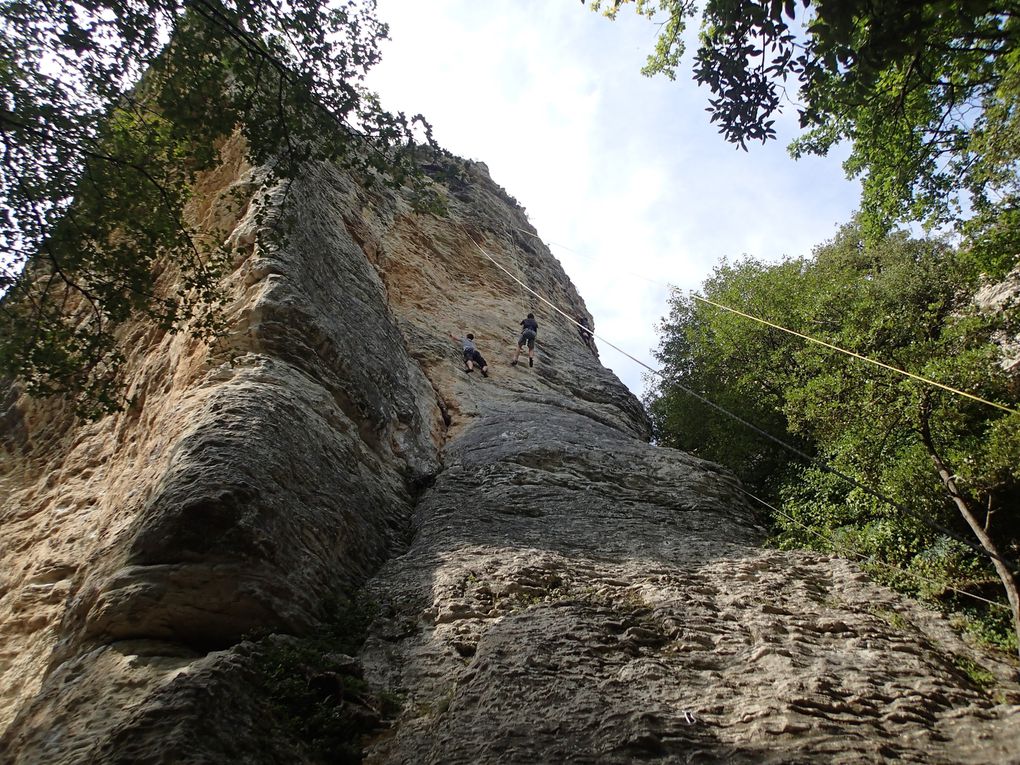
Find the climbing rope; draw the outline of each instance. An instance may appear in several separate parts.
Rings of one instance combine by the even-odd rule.
[[[482,255],[495,265],[508,276],[539,300],[567,319],[573,326],[580,328],[584,327],[578,321],[536,291],[532,289],[519,280],[508,270],[486,252],[470,235],[465,229],[465,233]],[[656,373],[659,373],[643,362],[589,329],[583,328],[594,336],[627,357]]]
[[[514,229],[534,238],[543,243],[546,247],[550,249],[554,247],[574,254],[589,260],[595,261],[597,259],[592,256],[556,242],[543,240],[535,233],[519,227],[513,227]],[[619,268],[615,263],[613,269],[614,273],[619,274],[625,274],[658,286],[662,286],[671,289],[676,289],[675,285],[657,280],[629,270]]]
[[[520,278],[517,280],[520,287],[520,299],[522,311],[527,314],[529,307],[529,303],[526,297],[523,280],[524,274],[524,270],[522,266],[520,254],[516,246],[513,236],[510,232],[510,228],[518,228],[516,227],[509,227],[507,230],[507,236],[514,254],[513,260]]]
[[[592,332],[593,336],[641,366],[713,409],[730,418],[804,460],[809,464],[842,480],[934,530],[963,544],[981,555],[997,561],[1014,573],[1020,573],[1020,568],[998,555],[989,551],[949,528],[874,489],[788,443],[704,397],[624,350],[599,334]],[[462,227],[465,234],[485,258],[543,303],[565,318],[576,327],[582,327],[575,319],[542,295],[519,280],[507,269],[494,258]]]
[[[1011,413],[1020,413],[1019,411],[968,392],[910,372],[846,349],[755,316],[708,299],[692,291],[691,296],[696,300],[787,333],[827,348],[874,365],[900,374],[927,384],[999,409]]]

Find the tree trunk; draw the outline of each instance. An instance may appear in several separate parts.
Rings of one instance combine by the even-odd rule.
[[[1005,561],[993,539],[972,510],[970,504],[958,487],[952,473],[948,468],[935,446],[931,434],[929,424],[929,413],[926,402],[922,401],[920,420],[922,440],[945,488],[963,517],[982,546],[989,554],[996,571],[1005,589],[1012,615],[1014,628],[1020,644],[1020,594],[1015,575]],[[1018,654],[1020,654],[1020,645],[1018,645]]]

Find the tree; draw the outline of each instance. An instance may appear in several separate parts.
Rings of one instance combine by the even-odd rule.
[[[771,447],[752,431],[685,393],[679,385],[689,388],[773,434],[789,433],[789,424],[783,410],[784,390],[776,384],[794,367],[793,352],[800,346],[791,336],[761,325],[750,324],[735,315],[707,310],[693,298],[675,292],[670,302],[671,313],[659,326],[661,344],[657,355],[666,377],[648,401],[659,442],[729,466],[747,485],[767,490],[789,465],[791,454]],[[706,295],[723,304],[741,305],[758,314],[786,316],[797,307],[790,304],[789,280],[799,278],[806,261],[797,259],[770,267],[746,257],[733,265],[723,261],[703,286]],[[800,449],[810,449],[812,445],[792,434],[789,439]]]
[[[124,319],[141,310],[172,331],[186,326],[202,335],[216,334],[217,281],[223,262],[217,244],[197,238],[184,213],[194,178],[217,161],[217,145],[237,130],[243,135],[251,163],[267,168],[266,185],[294,175],[304,162],[328,158],[399,184],[414,175],[415,130],[421,119],[386,113],[360,83],[379,57],[378,44],[388,30],[374,16],[374,1],[330,3],[320,0],[87,0],[72,4],[56,0],[10,1],[0,5],[0,304],[0,374],[22,377],[33,394],[70,393],[81,412],[94,415],[123,405],[119,380],[122,358],[115,332]],[[177,290],[157,289],[157,269],[177,269]]]
[[[677,296],[666,324],[659,356],[666,374],[651,407],[661,439],[738,469],[743,478],[781,504],[784,515],[774,519],[781,539],[817,546],[816,534],[841,540],[862,553],[989,594],[980,583],[994,576],[1000,581],[1013,616],[1013,629],[1020,634],[1020,613],[1015,564],[1020,555],[1020,521],[1012,510],[1020,499],[1020,416],[934,388],[889,370],[878,368],[698,301]],[[706,298],[1016,409],[1016,393],[999,363],[999,349],[993,340],[1009,316],[983,314],[970,302],[979,281],[973,258],[938,241],[911,239],[901,232],[869,244],[857,224],[846,227],[811,257],[769,266],[747,259],[731,266],[724,263],[704,286]],[[775,445],[707,413],[711,426],[691,417],[693,405],[675,381],[695,390],[819,459],[811,466],[791,455],[777,456]],[[816,465],[826,465],[857,481],[852,485]],[[731,432],[720,439],[712,435],[723,429]]]
[[[849,141],[852,152],[844,167],[850,177],[863,177],[862,219],[872,237],[882,234],[892,221],[916,219],[938,224],[958,219],[962,213],[1002,205],[1015,210],[1020,196],[1016,164],[1020,156],[1020,22],[1016,0],[946,0],[919,3],[908,0],[880,3],[862,0],[706,0],[701,7],[702,31],[693,66],[694,80],[710,88],[709,112],[726,139],[746,149],[746,142],[775,138],[775,116],[793,100],[786,87],[793,85],[803,135],[790,146],[793,155],[824,154],[840,141]],[[650,18],[666,17],[644,73],[675,78],[680,64],[685,22],[700,10],[695,0],[635,0],[636,10]],[[628,0],[594,1],[591,6],[613,17]]]

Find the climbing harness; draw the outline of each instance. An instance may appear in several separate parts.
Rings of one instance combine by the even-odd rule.
[[[578,328],[583,327],[575,319],[539,293],[526,285],[486,252],[464,228],[464,232],[479,251],[480,253],[508,276],[519,284],[528,292],[568,320],[568,322]],[[604,342],[611,347],[654,372],[650,367],[593,332],[593,336]]]
[[[522,266],[520,253],[517,248],[513,237],[508,228],[507,236],[514,254],[513,261],[520,278],[516,280],[519,286],[520,292],[520,305],[523,313],[527,313],[529,308],[529,301],[527,300],[524,281],[524,269]],[[511,334],[515,349],[515,356],[511,363],[513,366],[517,366],[517,359],[519,354],[520,342],[520,337],[516,330],[512,329]]]

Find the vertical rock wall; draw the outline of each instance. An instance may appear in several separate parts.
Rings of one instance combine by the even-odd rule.
[[[762,534],[731,478],[711,464],[647,444],[648,424],[638,402],[580,341],[572,324],[537,303],[478,252],[474,241],[571,315],[587,314],[581,298],[516,206],[478,164],[443,161],[448,218],[415,214],[403,194],[363,188],[338,169],[320,166],[289,186],[263,194],[235,144],[225,146],[223,168],[206,178],[193,213],[203,226],[228,238],[236,258],[227,282],[231,333],[212,349],[140,324],[125,331],[134,406],[94,424],[75,424],[55,402],[31,402],[12,391],[4,402],[0,526],[0,762],[305,762],[312,751],[280,725],[281,710],[265,699],[250,637],[269,631],[315,637],[332,601],[363,586],[379,610],[356,667],[372,691],[396,699],[387,729],[364,742],[372,762],[884,761],[951,762],[1017,761],[1019,718],[1011,666],[966,647],[940,619],[868,581],[842,561],[760,549]],[[535,368],[509,366],[519,321],[531,309],[541,326]],[[282,248],[259,245],[254,226],[258,208],[290,212],[290,234]],[[473,332],[492,369],[489,378],[465,374],[448,333]],[[974,657],[996,680],[977,682]]]
[[[49,403],[11,402],[5,459],[0,616],[0,724],[7,726],[2,748],[17,762],[72,762],[94,758],[110,738],[147,725],[167,705],[174,706],[194,674],[204,684],[234,662],[227,650],[253,631],[309,632],[318,624],[326,603],[364,581],[404,540],[417,486],[438,470],[442,420],[435,390],[407,351],[378,274],[348,234],[341,215],[344,187],[327,168],[288,192],[301,197],[285,248],[271,251],[257,246],[253,222],[259,205],[280,207],[286,188],[259,198],[253,172],[236,158],[237,146],[227,146],[228,169],[207,180],[202,211],[207,229],[231,229],[237,266],[227,281],[231,334],[215,349],[200,347],[184,336],[161,336],[143,327],[130,328],[131,392],[137,401],[128,411],[93,424],[76,425]],[[178,753],[154,736],[148,744],[170,762]],[[213,738],[236,743],[235,726],[226,724]],[[248,194],[248,205],[234,211],[230,201],[238,189]],[[184,731],[181,745],[202,746]],[[209,686],[238,684],[219,678]]]

